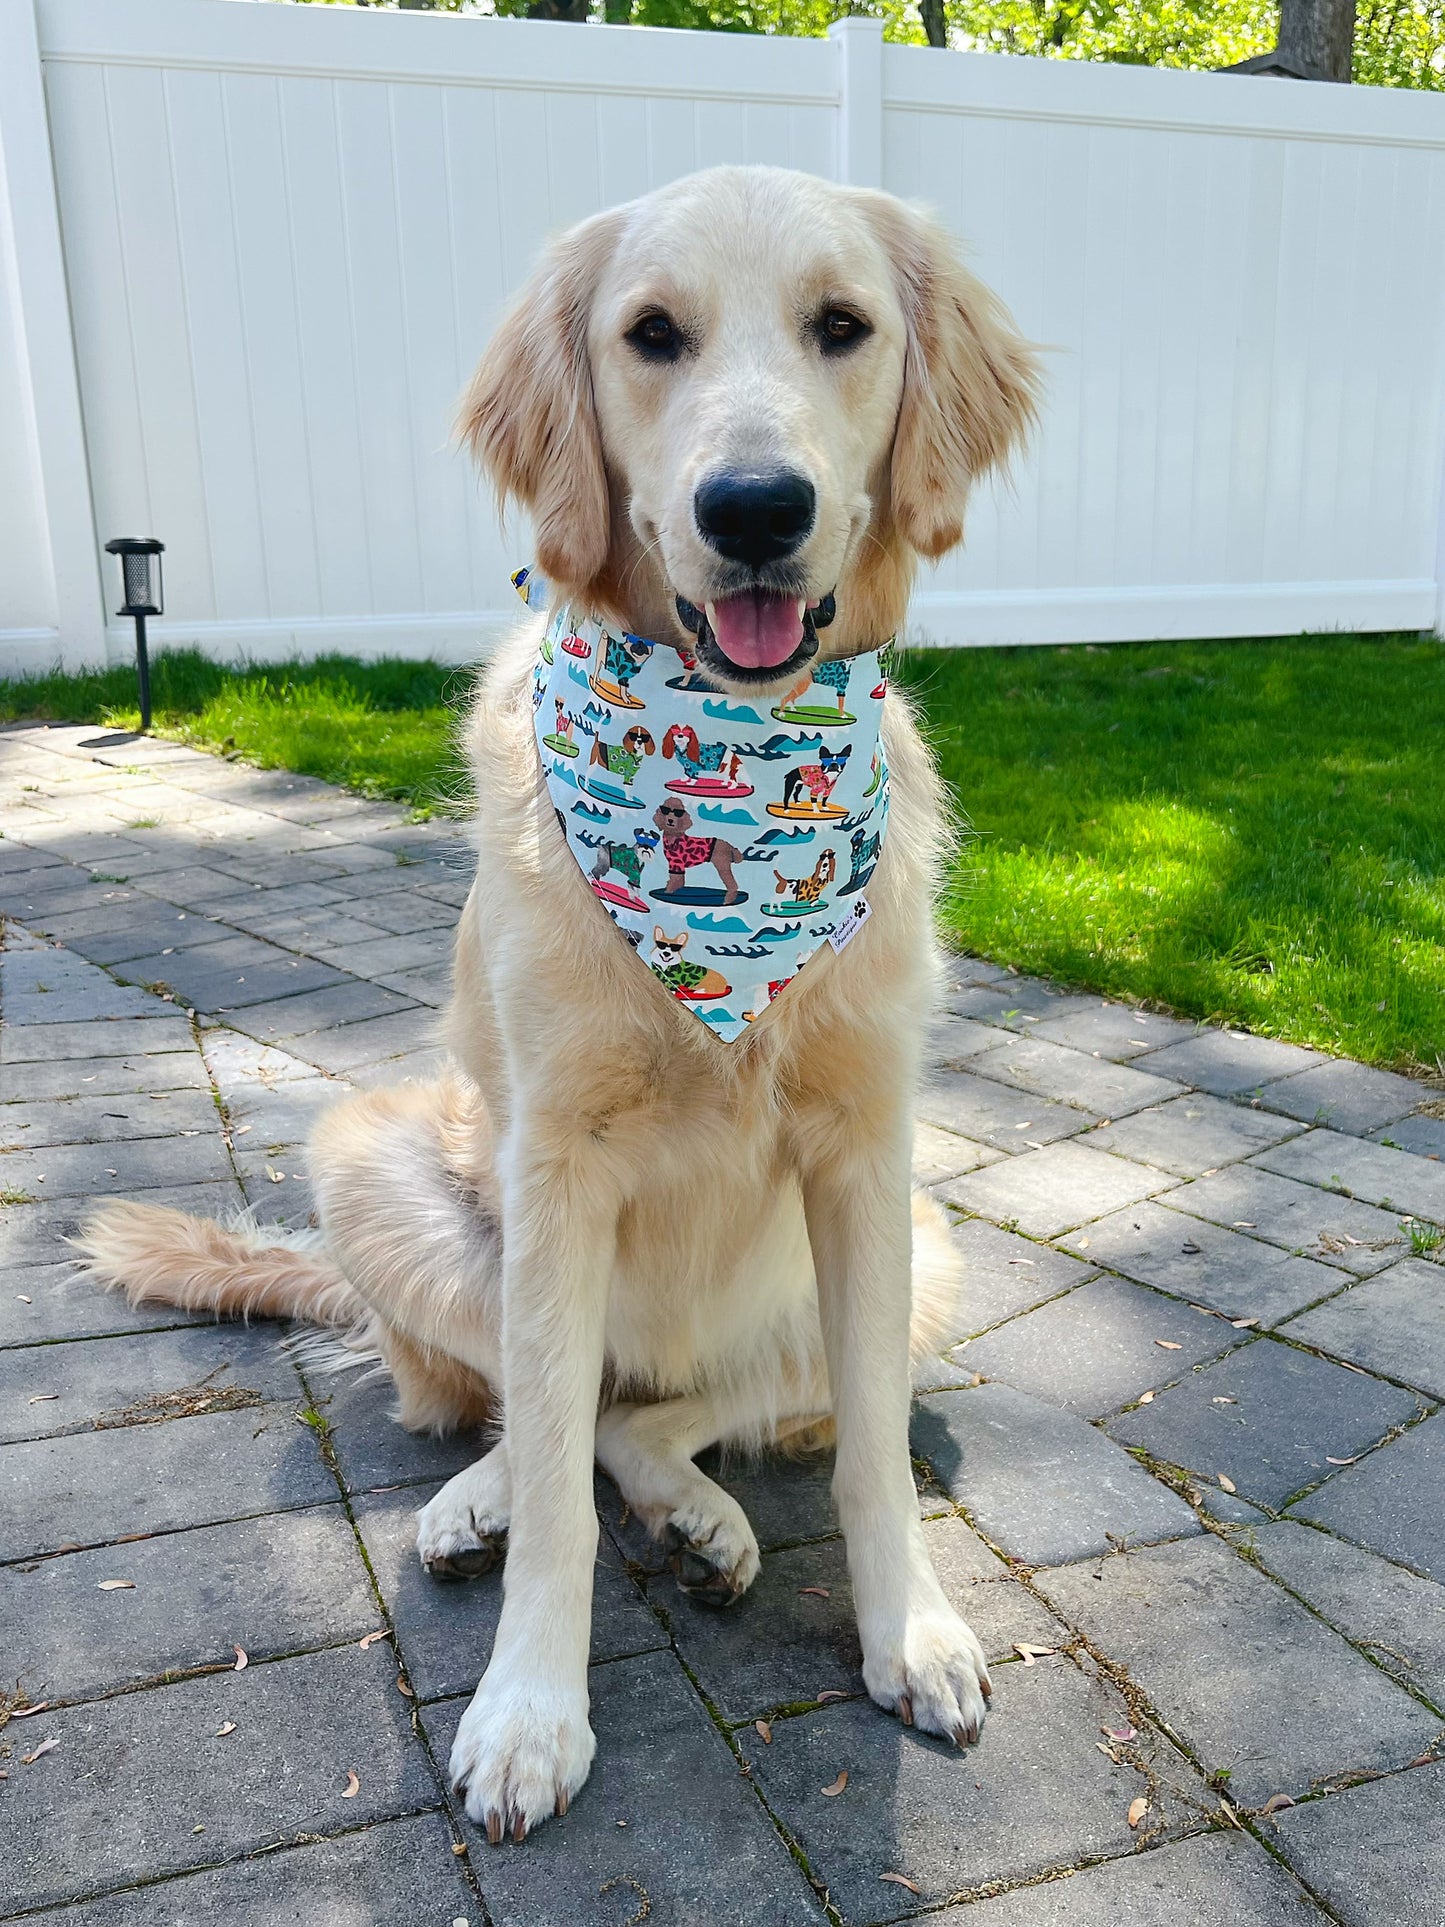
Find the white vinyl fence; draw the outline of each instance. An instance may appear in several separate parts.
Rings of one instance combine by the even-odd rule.
[[[1445,97],[1301,83],[884,47],[875,24],[849,20],[820,42],[209,0],[0,0],[0,672],[94,662],[130,649],[102,542],[123,533],[165,541],[167,609],[157,639],[255,659],[329,650],[473,657],[512,615],[508,570],[525,557],[525,531],[505,536],[449,436],[452,402],[499,312],[545,234],[591,211],[713,162],[762,160],[885,188],[937,207],[1049,357],[1049,400],[1035,451],[1012,488],[979,500],[968,547],[921,585],[911,635],[948,644],[1439,627],[1445,398]]]

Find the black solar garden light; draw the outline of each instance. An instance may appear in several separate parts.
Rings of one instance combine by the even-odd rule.
[[[115,613],[135,619],[136,649],[142,732],[148,731],[151,723],[150,679],[146,635],[146,618],[163,614],[161,555],[165,544],[154,538],[115,538],[105,544],[106,551],[121,557],[124,604]]]

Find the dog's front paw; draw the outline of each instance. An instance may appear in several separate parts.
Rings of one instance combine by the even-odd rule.
[[[546,1817],[563,1814],[587,1777],[596,1747],[589,1720],[586,1688],[568,1690],[531,1678],[500,1680],[489,1668],[462,1719],[449,1757],[452,1785],[463,1794],[467,1817],[485,1829],[490,1843],[498,1845],[508,1833],[517,1842]]]
[[[907,1723],[965,1746],[978,1739],[992,1691],[983,1650],[967,1623],[943,1602],[905,1616],[896,1628],[864,1642],[864,1679],[871,1698]]]

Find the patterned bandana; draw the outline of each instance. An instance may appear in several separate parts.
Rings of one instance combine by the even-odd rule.
[[[726,1042],[739,1038],[825,941],[840,951],[870,914],[864,891],[879,858],[887,821],[889,779],[879,732],[887,676],[881,651],[815,663],[775,705],[746,703],[715,688],[686,652],[576,617],[565,607],[552,613],[533,674],[534,727],[542,768],[568,847],[624,939],[675,997]],[[545,588],[522,570],[513,580],[530,607],[544,606]]]

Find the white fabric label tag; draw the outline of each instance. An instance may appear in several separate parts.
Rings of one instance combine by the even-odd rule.
[[[827,940],[836,953],[841,953],[871,915],[871,907],[864,896],[860,895],[838,926],[828,934]]]

